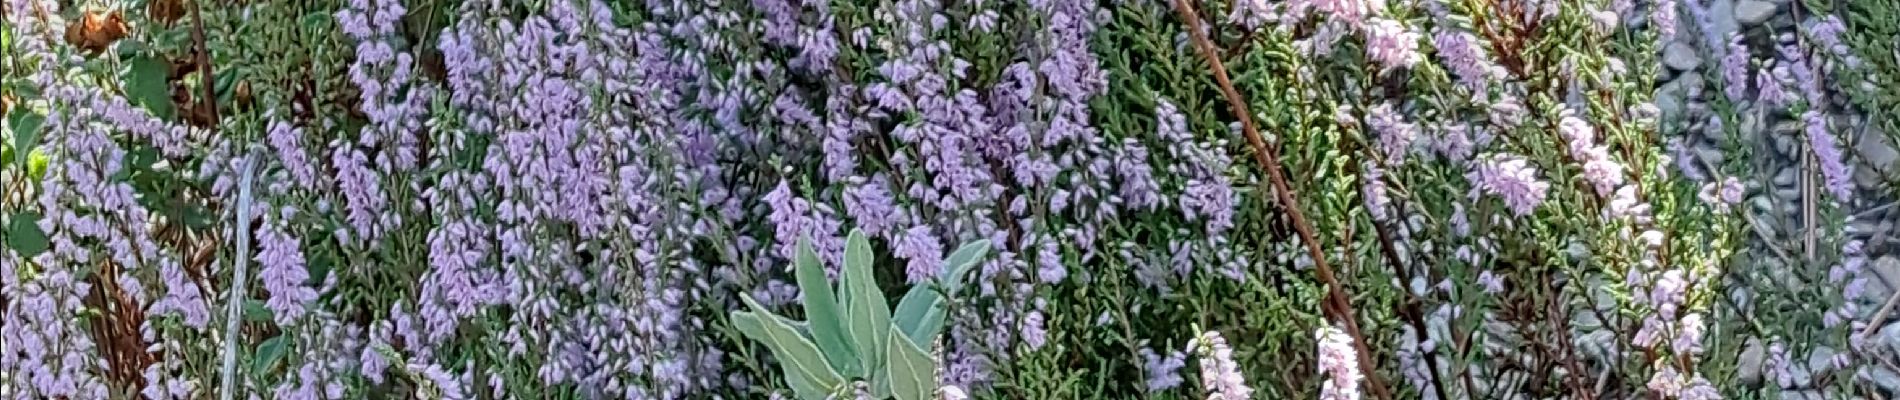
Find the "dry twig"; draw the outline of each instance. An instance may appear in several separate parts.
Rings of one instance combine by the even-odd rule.
[[[1244,136],[1254,151],[1255,161],[1266,169],[1278,200],[1286,209],[1293,225],[1313,261],[1319,279],[1328,286],[1327,309],[1333,310],[1334,318],[1342,323],[1347,333],[1353,338],[1361,369],[1374,397],[1382,400],[1390,399],[1390,394],[1377,373],[1376,365],[1361,333],[1344,287],[1337,281],[1308,220],[1304,216],[1280,166],[1278,149],[1266,144],[1252,121],[1244,99],[1234,87],[1215,47],[1202,31],[1200,18],[1188,0],[1174,0],[1175,9],[1187,25],[1189,36],[1210,67],[1232,111],[1240,122]]]

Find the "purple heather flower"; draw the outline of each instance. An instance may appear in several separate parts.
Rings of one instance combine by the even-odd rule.
[[[1724,203],[1732,205],[1739,204],[1742,200],[1744,193],[1744,188],[1741,182],[1735,177],[1729,177],[1724,179],[1718,194],[1718,198]]]
[[[879,236],[895,227],[903,216],[899,211],[890,192],[886,187],[882,176],[876,176],[866,182],[847,187],[842,197],[846,212],[856,218],[857,227],[863,229],[868,235]]]
[[[1383,13],[1385,9],[1385,2],[1381,0],[1299,0],[1288,6],[1292,8],[1311,8],[1325,13],[1334,19],[1349,26],[1358,27],[1369,18]]]
[[[1381,103],[1370,110],[1366,117],[1368,127],[1378,134],[1378,138],[1386,163],[1395,166],[1403,164],[1405,159],[1418,135],[1418,127],[1414,124],[1405,120],[1403,116],[1394,111],[1392,103]]]
[[[1844,59],[1849,67],[1857,66],[1859,62],[1857,58],[1846,44],[1841,41],[1841,35],[1846,32],[1846,27],[1837,15],[1827,14],[1808,28],[1808,34],[1813,38],[1819,47],[1828,51],[1835,56]]]
[[[1494,295],[1502,293],[1505,290],[1503,277],[1494,273],[1490,270],[1483,270],[1477,278],[1477,280],[1485,293]]]
[[[1523,123],[1527,113],[1521,101],[1515,97],[1507,94],[1491,105],[1487,117],[1490,122],[1502,129],[1499,134],[1517,127]]]
[[[305,283],[309,278],[299,240],[283,230],[281,225],[267,223],[255,232],[260,250],[255,257],[260,266],[259,279],[269,294],[269,298],[264,305],[274,313],[277,323],[281,326],[291,326],[304,315],[307,305],[317,299],[317,292]],[[287,219],[292,209],[286,208],[281,219]]]
[[[1731,103],[1740,103],[1746,99],[1749,82],[1749,71],[1748,67],[1750,56],[1748,47],[1742,41],[1742,36],[1737,33],[1731,35],[1727,45],[1727,51],[1721,62],[1724,92]]]
[[[1674,337],[1672,348],[1676,354],[1697,354],[1703,351],[1702,343],[1706,329],[1703,322],[1703,316],[1699,313],[1689,313],[1677,322],[1679,328]]]
[[[1188,343],[1188,349],[1197,355],[1199,360],[1200,376],[1202,389],[1209,393],[1208,400],[1244,400],[1251,399],[1253,389],[1247,385],[1238,364],[1233,359],[1233,351],[1217,331],[1207,331]]]
[[[1144,373],[1147,378],[1145,390],[1151,393],[1163,392],[1175,388],[1185,381],[1179,371],[1185,364],[1185,353],[1178,351],[1172,351],[1165,358],[1148,348],[1141,348],[1140,353],[1144,360]]]
[[[1045,323],[1042,311],[1037,310],[1026,313],[1020,322],[1019,328],[1023,341],[1031,350],[1039,349],[1047,343],[1047,331],[1044,325]]]
[[[1674,366],[1665,363],[1662,367],[1655,371],[1650,379],[1645,386],[1652,392],[1665,398],[1676,398],[1681,395],[1684,385],[1684,377],[1676,370]]]
[[[1364,26],[1363,32],[1366,45],[1366,58],[1381,65],[1383,71],[1410,67],[1421,59],[1416,49],[1421,36],[1394,19],[1374,18]],[[1382,0],[1374,0],[1367,3],[1382,3]]]
[[[355,243],[373,243],[381,231],[380,224],[384,218],[387,206],[383,189],[374,171],[370,169],[367,158],[363,152],[347,144],[341,144],[334,148],[332,161],[337,169],[336,179],[348,206],[347,220],[354,230],[355,236],[360,242]]]
[[[1772,107],[1784,107],[1792,104],[1796,99],[1786,92],[1774,73],[1764,69],[1756,72],[1757,100],[1765,106]]]
[[[1688,385],[1681,390],[1679,400],[1722,400],[1723,398],[1719,391],[1709,381],[1698,374],[1697,376],[1690,381]]]
[[[1433,37],[1433,45],[1446,66],[1458,79],[1458,84],[1470,91],[1475,98],[1483,98],[1488,95],[1488,89],[1491,82],[1503,78],[1504,70],[1491,61],[1488,54],[1477,38],[1469,32],[1460,30],[1440,29]]]
[[[1809,146],[1816,158],[1825,181],[1824,187],[1838,200],[1845,201],[1850,197],[1853,186],[1851,180],[1852,167],[1843,160],[1844,156],[1833,135],[1828,132],[1826,119],[1819,111],[1809,110],[1803,116]]]
[[[906,270],[907,281],[913,284],[923,282],[938,276],[942,268],[942,258],[943,254],[941,242],[932,232],[930,226],[919,225],[903,230],[893,241],[893,254],[896,258],[908,260]]]
[[[1389,219],[1388,207],[1391,199],[1388,197],[1386,185],[1383,179],[1384,171],[1377,164],[1371,161],[1363,161],[1361,167],[1363,171],[1361,193],[1364,198],[1365,205],[1375,221],[1383,222]]]
[[[1118,195],[1127,208],[1134,210],[1153,209],[1163,201],[1160,185],[1156,182],[1152,167],[1148,162],[1149,152],[1146,146],[1134,138],[1126,138],[1115,159],[1114,170],[1120,182]]]
[[[1498,153],[1487,158],[1474,165],[1466,175],[1467,180],[1473,183],[1473,189],[1468,196],[1475,201],[1481,192],[1497,196],[1519,217],[1527,216],[1544,201],[1549,184],[1540,180],[1537,176],[1537,170],[1524,159]]]
[[[1358,356],[1353,344],[1353,338],[1337,328],[1329,325],[1315,330],[1315,336],[1318,342],[1318,370],[1329,377],[1321,386],[1320,400],[1355,400],[1360,398],[1359,382],[1364,377],[1359,369]]]
[[[1666,43],[1674,38],[1677,31],[1677,5],[1675,0],[1657,0],[1654,4],[1650,15],[1652,23],[1658,33],[1660,42]]]

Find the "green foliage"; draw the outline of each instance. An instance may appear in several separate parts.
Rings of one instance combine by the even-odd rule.
[[[988,252],[988,241],[977,241],[962,246],[947,258],[942,273],[932,280],[913,287],[899,302],[894,315],[876,282],[870,243],[862,232],[854,229],[847,238],[844,264],[840,271],[838,288],[834,291],[826,278],[826,271],[806,238],[799,241],[794,266],[803,301],[807,321],[794,321],[777,315],[745,294],[740,297],[750,310],[730,312],[731,324],[747,338],[763,343],[779,361],[786,382],[800,399],[819,400],[852,391],[851,383],[864,382],[874,397],[914,400],[929,399],[936,391],[937,361],[926,348],[935,347],[937,335],[944,325],[946,294],[955,294],[962,278]],[[841,297],[843,313],[839,313]]]
[[[46,251],[49,247],[47,235],[37,225],[40,216],[32,212],[21,212],[11,215],[6,232],[5,246],[17,252],[23,257],[30,258]]]
[[[170,86],[167,79],[171,68],[169,63],[161,59],[150,56],[140,56],[128,61],[125,68],[120,74],[120,81],[128,100],[134,105],[146,109],[161,120],[172,120],[176,117]]]

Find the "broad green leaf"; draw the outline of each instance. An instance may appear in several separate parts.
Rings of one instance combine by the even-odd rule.
[[[170,66],[166,61],[148,56],[135,58],[128,62],[128,68],[121,75],[121,84],[127,97],[133,104],[144,108],[160,119],[173,120],[174,110],[168,81]]]
[[[801,400],[829,400],[833,399],[829,390],[807,380],[800,375],[794,374],[786,374],[786,378],[787,384]]]
[[[13,249],[23,258],[31,258],[49,249],[48,236],[38,226],[39,215],[31,212],[22,212],[13,215],[8,229],[5,243],[7,247]]]
[[[937,382],[935,362],[929,354],[907,339],[894,326],[887,329],[887,352],[890,357],[886,377],[893,396],[899,400],[927,400],[932,398]]]
[[[38,146],[40,137],[40,130],[44,122],[44,116],[28,110],[24,107],[18,107],[7,119],[9,129],[13,136],[13,152],[17,161],[23,167],[28,157],[20,157],[17,155],[30,154]]]
[[[869,262],[856,263],[846,262],[843,274],[846,278],[844,282],[849,285],[845,289],[851,298],[847,311],[847,325],[854,348],[861,350],[859,356],[864,371],[876,371],[881,367],[884,356],[879,349],[884,349],[885,332],[892,324],[887,301],[878,287]],[[847,248],[862,246],[868,255],[868,244],[863,239],[863,235],[855,235],[856,240],[848,240]]]
[[[901,299],[892,317],[895,325],[911,340],[918,343],[934,343],[936,336],[944,326],[947,311],[944,298],[931,285],[921,284],[915,286]]]
[[[266,307],[264,302],[253,299],[246,299],[243,305],[243,319],[247,322],[268,322],[274,320],[274,312]]]
[[[284,356],[287,345],[285,336],[279,335],[261,343],[254,354],[252,370],[253,374],[261,376],[267,374],[273,370],[279,360]]]
[[[735,326],[739,326],[747,336],[766,344],[778,359],[785,375],[790,376],[794,375],[818,388],[838,388],[845,380],[830,367],[824,356],[812,342],[798,333],[794,327],[777,318],[760,319],[753,315],[753,323],[741,322],[743,313],[734,313]],[[747,294],[741,293],[741,299],[755,314],[772,315],[766,308],[758,303]],[[798,393],[801,398],[821,398],[828,393],[829,389],[816,393],[802,391]]]
[[[972,269],[985,257],[990,249],[990,242],[986,239],[969,243],[962,246],[946,258],[944,265],[945,269],[943,279],[946,292],[954,295],[962,287],[965,275]]]
[[[863,372],[844,328],[841,308],[837,302],[822,263],[813,250],[809,239],[800,239],[797,246],[794,265],[797,284],[803,294],[805,313],[813,338],[827,356],[831,366],[847,376],[861,376]]]

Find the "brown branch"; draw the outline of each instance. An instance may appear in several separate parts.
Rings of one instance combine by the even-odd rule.
[[[206,40],[200,2],[192,1],[194,30],[192,36],[198,51],[195,57],[202,74],[203,95],[199,107],[204,107],[207,119],[206,128],[215,131],[219,117],[216,101],[215,75],[209,54],[210,50]],[[193,112],[199,111],[194,108]]]
[[[1188,0],[1174,0],[1175,9],[1187,25],[1189,36],[1201,54],[1207,61],[1232,111],[1240,121],[1245,138],[1253,149],[1256,162],[1266,169],[1279,202],[1285,207],[1314,264],[1319,279],[1328,286],[1328,301],[1333,307],[1336,319],[1342,322],[1347,333],[1353,338],[1361,369],[1374,397],[1383,400],[1390,400],[1390,394],[1377,373],[1376,365],[1360,331],[1344,288],[1334,276],[1310,224],[1303,215],[1296,198],[1281,169],[1277,149],[1266,144],[1253,123],[1245,102],[1230,80],[1215,47],[1201,30],[1200,18]]]

